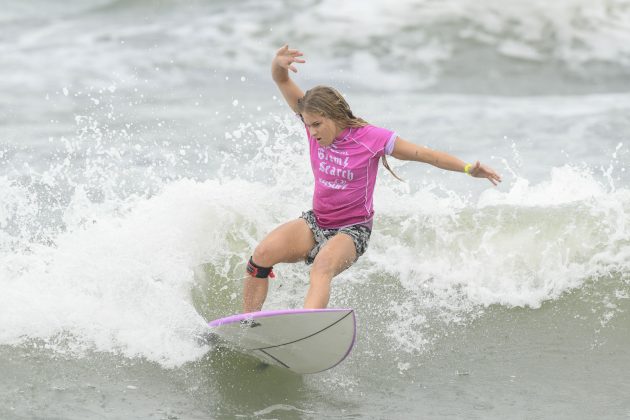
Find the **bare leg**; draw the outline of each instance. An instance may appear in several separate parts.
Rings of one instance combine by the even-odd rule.
[[[332,278],[351,266],[356,259],[356,248],[351,237],[344,233],[339,233],[332,237],[322,248],[316,257],[310,275],[310,286],[305,301],[304,307],[310,309],[326,308],[330,297],[330,289]]]
[[[254,251],[252,258],[255,263],[262,267],[271,267],[278,263],[303,261],[315,244],[313,235],[305,220],[297,219],[281,225],[268,234],[259,244]],[[248,275],[244,285],[243,298],[243,312],[253,312],[261,310],[267,295],[269,280],[252,277]]]
[[[256,278],[252,277],[248,274],[244,284],[243,295],[243,313],[256,312],[261,310],[267,295],[269,282],[268,278]]]

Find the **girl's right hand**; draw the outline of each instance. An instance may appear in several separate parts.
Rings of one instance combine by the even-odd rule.
[[[290,70],[297,74],[297,69],[292,63],[305,63],[305,59],[297,58],[303,56],[303,53],[298,50],[293,49],[289,49],[288,44],[286,44],[277,51],[273,61],[274,65],[284,69]]]

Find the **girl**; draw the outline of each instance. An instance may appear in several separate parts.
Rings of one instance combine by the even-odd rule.
[[[281,225],[267,235],[258,245],[248,263],[243,296],[245,312],[260,311],[267,295],[269,277],[274,277],[272,269],[275,264],[303,261],[311,265],[310,285],[304,304],[305,308],[325,308],[329,302],[331,279],[349,267],[366,251],[371,232],[374,213],[372,202],[379,158],[391,173],[385,156],[390,155],[397,159],[424,162],[442,169],[463,172],[476,178],[486,178],[495,185],[502,180],[495,171],[479,162],[468,164],[453,156],[408,142],[391,131],[371,125],[354,115],[344,98],[334,88],[319,86],[304,93],[289,76],[288,70],[297,72],[294,63],[305,63],[302,52],[283,46],[277,52],[272,62],[272,77],[289,106],[303,120],[310,145],[310,158],[315,180],[312,210],[304,212],[300,218]]]

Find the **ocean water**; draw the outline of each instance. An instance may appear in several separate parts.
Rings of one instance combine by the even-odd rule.
[[[100,0],[56,2],[32,0],[1,3],[0,19],[0,419],[316,419],[323,418],[410,419],[618,419],[630,417],[630,8],[628,0],[498,1],[428,0],[380,1],[126,1]],[[281,98],[269,75],[270,59],[283,42],[304,51],[306,62],[293,77],[303,89],[326,83],[342,90],[356,114],[409,140],[492,166],[505,178],[500,186],[419,164],[389,161],[404,183],[381,170],[375,195],[375,225],[368,253],[334,281],[330,306],[356,308],[359,340],[349,358],[332,371],[300,377],[203,342],[207,321],[239,312],[244,263],[263,235],[309,208],[313,183],[303,129]],[[300,308],[308,285],[308,266],[279,264],[265,308]]]

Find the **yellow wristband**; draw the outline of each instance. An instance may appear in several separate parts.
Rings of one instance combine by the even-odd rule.
[[[471,175],[470,170],[472,166],[473,165],[469,163],[467,164],[466,164],[464,168],[464,172],[469,175],[472,176],[472,173]]]

